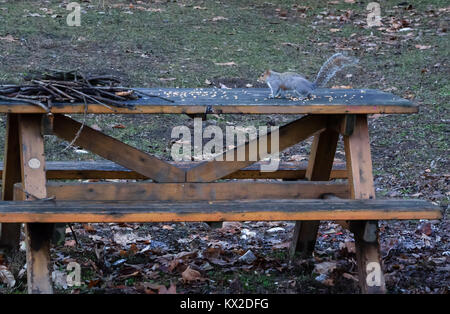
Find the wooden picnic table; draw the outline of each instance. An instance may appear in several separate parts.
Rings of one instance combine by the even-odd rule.
[[[30,293],[52,293],[49,250],[54,222],[150,222],[173,221],[296,220],[291,252],[306,256],[313,253],[320,220],[349,220],[349,228],[354,233],[361,290],[365,293],[384,293],[385,287],[380,258],[377,221],[381,219],[437,219],[442,216],[439,208],[427,202],[418,200],[376,200],[375,195],[367,118],[367,114],[409,114],[418,112],[418,107],[409,101],[381,91],[366,89],[318,89],[311,100],[267,99],[268,89],[170,89],[154,88],[140,90],[146,93],[159,95],[172,101],[148,96],[128,103],[134,107],[108,109],[102,105],[75,103],[53,104],[50,115],[34,105],[0,101],[0,112],[7,113],[7,123],[0,218],[2,225],[1,244],[16,247],[19,240],[20,223],[25,223],[27,251],[28,289]],[[300,118],[279,128],[279,151],[314,136],[308,163],[282,163],[276,172],[261,172],[256,161],[248,160],[249,142],[244,145],[247,159],[243,161],[205,161],[193,163],[176,163],[164,161],[86,126],[79,132],[81,124],[66,115],[86,112],[96,114],[160,114],[164,113],[197,115],[214,114],[303,114]],[[93,163],[55,162],[46,164],[44,150],[43,124],[56,136],[70,142],[77,135],[75,144],[110,161]],[[151,179],[143,181],[123,183],[109,182],[79,183],[46,182],[50,179],[80,179],[100,178]],[[333,163],[337,144],[341,134],[344,140],[346,163]],[[266,139],[269,144],[272,136],[269,132],[256,140]],[[348,179],[345,183],[328,181],[335,178]],[[236,156],[238,147],[231,150]]]

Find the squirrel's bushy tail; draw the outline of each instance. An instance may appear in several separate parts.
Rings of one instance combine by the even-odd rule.
[[[359,60],[355,58],[343,55],[342,53],[336,53],[329,58],[322,66],[319,71],[315,80],[314,83],[316,87],[324,87],[328,82],[337,72],[341,70],[345,67],[358,63]]]

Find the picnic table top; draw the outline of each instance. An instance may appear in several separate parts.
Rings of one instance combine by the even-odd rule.
[[[165,113],[176,114],[184,113],[189,114],[305,114],[337,114],[414,113],[418,113],[418,106],[407,100],[386,92],[370,89],[317,89],[309,100],[289,99],[268,99],[270,90],[266,88],[244,88],[228,89],[206,88],[136,88],[136,90],[153,95],[158,95],[173,101],[173,102],[161,98],[144,96],[140,99],[126,102],[126,104],[133,105],[133,108],[113,107],[113,110],[99,104],[88,103],[88,113],[111,114],[161,114]],[[0,101],[0,113],[46,113],[43,109],[35,105],[11,101]],[[51,110],[52,113],[84,113],[86,104],[81,103],[54,103]]]

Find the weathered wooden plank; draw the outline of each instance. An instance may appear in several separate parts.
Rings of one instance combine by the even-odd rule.
[[[13,200],[14,184],[21,181],[20,147],[19,141],[18,122],[18,115],[14,114],[8,114],[7,117],[5,143],[5,170],[2,174],[2,200]],[[19,247],[20,237],[20,232],[21,224],[1,224],[0,246],[9,248],[13,251],[17,251]]]
[[[185,182],[185,171],[137,149],[89,127],[85,125],[74,144],[80,146],[109,160],[113,161],[129,169],[133,170],[158,182]],[[63,115],[55,115],[53,125],[54,134],[70,142],[73,140],[77,132],[82,127],[80,123]]]
[[[327,129],[314,137],[313,144],[312,142],[310,157],[306,174],[306,179],[313,181],[326,181],[330,180],[330,174],[332,170],[334,158],[339,137],[339,133],[332,130]]]
[[[349,183],[351,188],[352,198],[359,199],[375,198],[375,192],[373,180],[372,165],[368,127],[367,121],[367,117],[363,115],[358,115],[356,118],[355,130],[351,136],[344,136],[344,142],[347,165]]]
[[[13,202],[7,201],[0,203],[0,222],[148,222],[193,221],[269,221],[300,220],[353,220],[376,219],[440,219],[442,215],[439,207],[422,200],[246,200],[244,201],[211,201],[193,202],[111,201],[39,201],[27,202],[17,201]]]
[[[244,182],[231,181],[233,182],[201,183],[153,183],[149,182],[105,183],[101,182],[91,183],[57,183],[53,182],[47,184],[47,194],[58,200],[129,200],[170,201],[206,201],[246,199],[315,199],[324,194],[333,194],[341,198],[349,198],[349,192],[348,185],[325,182]],[[19,183],[15,189],[20,195],[21,188]],[[20,199],[19,195],[15,199]]]
[[[188,170],[186,176],[188,182],[209,182],[220,179],[256,162],[254,161],[249,161],[250,147],[256,147],[257,153],[256,159],[259,160],[266,157],[260,154],[260,147],[261,143],[267,143],[267,147],[264,151],[271,153],[272,133],[269,132],[267,135],[259,136],[255,139],[245,144],[225,152],[222,155],[222,161],[218,161],[214,160],[202,162],[197,166]],[[320,131],[326,128],[327,120],[324,116],[318,115],[309,115],[301,118],[279,128],[279,143],[278,148],[279,152],[306,139],[315,133]],[[243,146],[245,153],[244,161],[238,161],[238,153]],[[234,156],[234,161],[226,161],[229,154]]]
[[[306,174],[306,178],[311,181],[325,181],[329,180],[338,141],[339,137],[339,133],[333,130],[327,129],[315,136],[311,147],[311,151]],[[293,240],[291,243],[290,251],[291,257],[295,257],[295,253],[299,253],[303,257],[311,256],[314,250],[316,238],[320,223],[320,221],[297,221],[295,227]]]
[[[25,203],[31,205],[36,204],[31,200],[42,199],[47,197],[46,189],[45,166],[44,143],[43,135],[41,133],[41,115],[20,115],[18,127],[20,136],[20,155],[22,182]],[[50,262],[50,243],[53,230],[53,224],[36,224],[27,222],[25,226],[25,233],[27,268],[28,293],[53,293],[49,268]]]
[[[138,89],[146,93],[161,95],[174,101],[173,103],[155,97],[145,97],[135,101],[126,102],[136,106],[132,108],[117,108],[113,111],[103,106],[96,104],[89,104],[88,113],[123,113],[127,114],[146,113],[150,114],[173,113],[198,114],[213,113],[222,114],[240,113],[255,114],[355,114],[390,113],[418,113],[418,107],[409,101],[389,93],[368,89],[317,89],[312,99],[303,101],[288,99],[268,99],[269,89],[265,88],[259,89],[224,89],[208,88],[186,89],[170,89],[155,88],[151,89]],[[44,113],[43,109],[32,105],[0,101],[0,112],[25,113]],[[56,113],[84,113],[84,103],[68,103],[62,104],[54,103],[51,112]]]
[[[372,166],[367,118],[365,115],[358,115],[355,119],[355,123],[353,133],[348,136],[344,136],[344,142],[349,180],[352,199],[375,199],[375,193],[372,170]],[[359,279],[359,283],[362,293],[385,293],[386,290],[380,255],[378,221],[374,218],[364,218],[363,220],[350,223],[350,230],[354,233]]]
[[[134,171],[128,169],[110,161],[51,161],[46,163],[46,173],[47,179],[63,179],[67,180],[76,179],[149,179],[149,178]],[[280,162],[278,170],[273,172],[260,172],[260,165],[264,163],[259,162],[237,171],[223,178],[226,179],[304,179],[306,174],[307,162]],[[330,179],[347,179],[347,170],[344,162],[334,162]],[[191,168],[199,164],[201,162],[168,162],[171,164],[186,171]],[[3,174],[2,164],[0,161],[0,174]]]

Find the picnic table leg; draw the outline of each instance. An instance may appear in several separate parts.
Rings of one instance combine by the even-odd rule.
[[[329,180],[333,164],[334,157],[339,137],[339,133],[333,130],[327,129],[319,134],[315,135],[311,148],[310,156],[306,173],[306,178],[311,181],[325,181]],[[314,250],[318,230],[320,221],[297,221],[294,231],[294,237],[290,249],[291,258],[295,256],[295,253],[299,253],[303,257],[311,256]]]
[[[21,171],[19,147],[18,118],[18,114],[8,114],[7,117],[5,143],[4,164],[4,168],[2,182],[2,200],[13,200],[13,192],[15,183],[21,182]],[[9,249],[13,252],[18,250],[20,239],[20,232],[21,224],[17,223],[6,223],[1,224],[0,247],[5,247]]]
[[[37,114],[27,115],[19,115],[20,152],[21,156],[20,160],[22,169],[22,184],[25,199],[30,201],[47,197],[46,188],[44,141],[41,131],[41,122],[42,116]],[[28,223],[25,225],[26,241],[28,293],[52,293],[53,291],[49,267],[50,263],[50,244],[53,232],[53,224],[35,223]]]
[[[344,136],[344,142],[351,197],[354,199],[375,199],[375,192],[373,180],[371,155],[367,119],[367,115],[357,115],[354,130],[352,134],[348,136]],[[350,224],[350,230],[354,233],[357,259],[360,289],[362,293],[386,293],[384,276],[382,271],[378,233],[378,221],[352,221]]]

